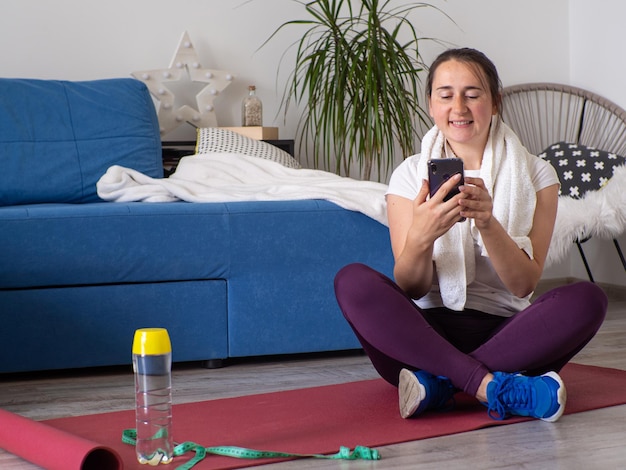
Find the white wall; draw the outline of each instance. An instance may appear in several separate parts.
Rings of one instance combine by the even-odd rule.
[[[286,124],[277,114],[284,80],[294,53],[285,56],[282,80],[277,84],[276,72],[284,52],[300,35],[303,27],[288,28],[266,47],[257,50],[276,28],[285,21],[306,16],[300,3],[289,0],[179,0],[175,2],[162,0],[3,0],[0,19],[0,76],[15,77],[59,78],[77,80],[128,76],[134,71],[168,67],[183,32],[188,30],[203,67],[231,71],[237,79],[216,101],[219,126],[239,125],[241,100],[249,84],[255,83],[264,104],[264,124],[280,127],[281,138],[293,138],[298,115],[294,110]],[[455,45],[465,45],[482,49],[498,65],[505,85],[544,78],[567,82],[569,71],[568,38],[555,33],[551,20],[567,7],[567,0],[526,0],[518,2],[494,0],[434,0],[433,4],[438,6],[454,19],[457,25],[433,10],[419,9],[412,18],[423,36],[435,37]],[[444,47],[430,43],[424,46],[427,63]],[[186,126],[181,135],[194,136],[192,126]],[[537,27],[531,35],[528,25],[534,22]]]
[[[264,104],[264,124],[280,127],[280,138],[294,138],[298,113],[294,108],[284,122],[278,111],[282,89],[293,53],[283,57],[282,76],[277,80],[277,70],[287,46],[297,39],[302,30],[295,27],[285,30],[265,47],[257,49],[282,22],[304,16],[301,4],[290,0],[179,0],[175,2],[162,0],[3,0],[0,18],[0,76],[81,80],[129,76],[133,71],[168,67],[184,30],[189,32],[203,67],[229,71],[236,75],[235,81],[215,101],[220,126],[237,126],[240,120],[240,102],[249,84],[255,84]],[[626,107],[626,91],[620,80],[626,67],[621,59],[621,20],[626,12],[626,5],[619,0],[447,0],[433,0],[433,4],[445,11],[457,24],[431,10],[420,9],[411,17],[422,36],[439,38],[453,46],[470,46],[484,51],[498,66],[504,85],[536,81],[555,81],[583,86],[603,95]],[[626,277],[614,264],[612,244],[601,242],[589,248],[598,280],[626,285]],[[570,259],[545,273],[550,277],[569,275],[582,277],[576,252]],[[422,48],[427,63],[445,46],[426,42]],[[194,129],[186,125],[165,138],[194,139]]]
[[[613,101],[622,107],[626,109],[626,87],[624,87],[624,77],[626,73],[626,63],[623,59],[624,29],[624,19],[626,15],[626,3],[621,0],[570,0],[569,30],[570,42],[570,80],[572,85],[581,86],[601,95]]]

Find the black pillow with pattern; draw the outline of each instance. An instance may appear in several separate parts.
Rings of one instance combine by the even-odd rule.
[[[589,191],[594,191],[603,187],[613,175],[614,168],[626,163],[626,158],[616,154],[578,144],[559,142],[550,146],[538,156],[549,161],[556,170],[561,184],[560,194],[577,199],[581,198]]]

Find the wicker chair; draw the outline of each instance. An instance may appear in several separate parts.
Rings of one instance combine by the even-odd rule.
[[[623,164],[626,153],[626,111],[614,103],[598,95],[583,89],[567,85],[548,83],[532,83],[506,87],[503,91],[503,119],[513,129],[530,152],[546,158],[546,151],[558,143],[603,151],[593,162],[598,167],[605,165],[612,172],[601,181],[595,181],[592,189],[587,183],[585,193],[579,194],[574,191],[570,194],[563,190],[566,185],[572,185],[572,166],[576,165],[576,157],[558,159],[561,153],[552,152],[552,165],[569,165],[569,168],[557,168],[563,191],[559,199],[559,212],[548,259],[549,264],[562,258],[571,246],[571,240],[575,242],[590,280],[594,281],[582,244],[594,236],[612,239],[623,266],[626,271],[626,262],[617,238],[623,233],[626,225],[626,204],[621,195],[625,186],[626,168]]]

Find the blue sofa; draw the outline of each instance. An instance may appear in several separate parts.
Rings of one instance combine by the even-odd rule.
[[[149,326],[167,327],[171,335],[174,361],[217,361],[237,357],[346,350],[360,347],[337,307],[333,290],[333,276],[344,265],[358,260],[391,275],[392,261],[387,228],[372,219],[323,200],[219,203],[116,203],[100,201],[94,185],[112,164],[133,168],[155,178],[163,177],[161,142],[153,101],[143,83],[132,79],[113,79],[79,82],[25,79],[0,79],[0,283],[0,373],[130,364],[133,330]]]

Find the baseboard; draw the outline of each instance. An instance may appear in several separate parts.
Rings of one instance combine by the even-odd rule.
[[[544,279],[540,280],[534,295],[534,297],[559,286],[565,285],[577,282],[586,279],[582,279],[571,277],[567,277],[563,278],[558,278]],[[597,282],[595,283],[604,290],[610,301],[626,301],[626,286]]]

